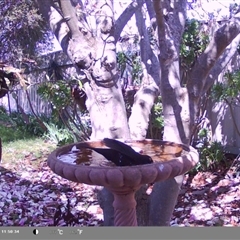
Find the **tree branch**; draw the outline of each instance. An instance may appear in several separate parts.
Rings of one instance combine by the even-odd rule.
[[[200,56],[197,60],[190,73],[190,80],[188,86],[189,92],[192,97],[196,100],[200,98],[202,94],[202,89],[205,84],[207,76],[212,68],[226,48],[240,32],[240,19],[235,18],[230,21],[219,28],[215,33],[207,48]]]
[[[140,7],[139,9],[137,9],[135,14],[136,16],[136,21],[138,30],[140,37],[140,45],[141,55],[141,59],[146,70],[145,78],[149,78],[148,75],[152,75],[151,76],[157,86],[161,85],[160,84],[160,80],[159,71],[160,71],[159,66],[159,61],[151,46],[149,38],[149,35],[147,31],[145,21],[142,14]]]
[[[67,42],[69,31],[69,29],[66,23],[61,15],[55,7],[53,1],[51,0],[38,0],[38,4],[40,12],[49,24],[50,28],[58,40],[61,45],[61,46],[65,51],[67,49],[68,41]]]
[[[153,4],[156,15],[157,24],[158,28],[158,32],[159,42],[161,42],[161,39],[165,39],[165,22],[163,12],[162,1],[160,0],[153,0]]]
[[[129,124],[131,136],[134,139],[145,139],[148,127],[150,113],[155,100],[159,93],[160,78],[159,73],[159,62],[157,57],[154,53],[150,45],[149,37],[141,9],[140,7],[135,13],[136,17],[136,21],[140,38],[141,59],[142,63],[143,73],[143,81],[142,86],[134,96],[134,103],[132,107],[132,111],[131,115],[129,119]]]
[[[138,0],[133,0],[123,12],[118,18],[115,23],[115,32],[114,37],[115,35],[115,41],[117,42],[123,29],[136,11],[138,9],[142,7],[144,1],[143,0],[137,1]]]
[[[147,12],[148,12],[151,24],[151,25],[155,31],[157,26],[156,21],[156,13],[155,13],[152,0],[145,0],[145,1],[147,8]]]
[[[223,25],[215,32],[213,37],[205,51],[202,53],[195,63],[195,64],[191,70],[189,76],[189,80],[187,86],[189,96],[190,124],[190,129],[193,130],[195,123],[195,119],[198,113],[199,109],[199,102],[203,93],[203,88],[206,82],[207,76],[208,78],[209,73],[216,63],[219,58],[226,48],[240,32],[240,13],[236,14],[231,20]]]
[[[60,4],[60,7],[62,11],[64,20],[65,20],[71,32],[72,38],[78,38],[81,34],[78,27],[78,21],[77,17],[75,13],[75,10],[70,0],[59,0]]]
[[[214,83],[216,79],[216,76],[218,76],[231,60],[236,53],[237,46],[239,45],[240,41],[240,34],[237,35],[237,36],[232,42],[225,50],[214,66],[209,73],[203,88],[203,93],[201,94],[205,94],[211,87]]]

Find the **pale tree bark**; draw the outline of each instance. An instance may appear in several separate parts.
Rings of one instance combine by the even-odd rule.
[[[189,75],[186,88],[181,87],[180,83],[179,66],[179,52],[185,17],[186,1],[171,1],[170,3],[166,1],[154,0],[154,7],[156,14],[158,29],[158,34],[160,49],[161,83],[161,89],[164,117],[164,139],[189,144],[190,142],[194,124],[199,108],[199,102],[202,95],[204,86],[206,86],[206,79],[209,73],[225,49],[239,33],[239,17],[237,16],[216,31],[209,45],[202,55],[198,58]],[[155,184],[153,191],[151,195],[152,199],[150,214],[156,212],[156,206],[163,216],[160,220],[155,219],[154,222],[158,222],[158,225],[169,225],[170,218],[169,217],[173,210],[182,182],[183,176],[178,177],[167,181],[161,184]],[[158,196],[160,204],[153,204]],[[158,195],[158,192],[164,192],[164,196]],[[218,64],[224,63],[223,60]],[[217,66],[215,72],[217,74]]]
[[[179,52],[182,34],[184,29],[186,14],[186,1],[169,1],[153,0],[154,7],[156,14],[156,18],[158,29],[158,36],[160,52],[160,57],[161,91],[164,119],[164,140],[174,141],[175,142],[188,144],[189,140],[189,114],[187,106],[188,106],[188,97],[186,89],[181,87],[180,83],[179,60]],[[163,182],[154,184],[153,190],[150,199],[150,220],[149,224],[155,226],[169,226],[171,218],[183,180],[183,176],[179,176]]]
[[[123,29],[127,23],[129,21],[136,11],[136,10],[141,8],[143,4],[143,1],[141,0],[142,1],[137,0],[133,0],[123,12],[118,18],[115,23],[115,34],[114,34],[116,42],[117,42]]]
[[[86,105],[90,115],[92,131],[91,139],[103,139],[104,137],[117,138],[123,138],[128,139],[130,136],[127,120],[126,111],[120,84],[118,77],[116,65],[116,43],[114,35],[113,1],[107,0],[102,0],[97,2],[96,21],[97,29],[89,29],[90,24],[87,23],[85,17],[77,18],[74,7],[72,5],[70,0],[59,0],[59,6],[54,5],[53,1],[39,0],[39,7],[41,12],[49,22],[51,28],[61,45],[64,51],[75,65],[80,77],[84,84],[84,89],[86,93],[87,97]],[[104,212],[104,225],[108,226],[113,225],[113,209],[112,205],[113,195],[106,189],[100,188],[98,196]]]
[[[136,13],[135,13],[138,30],[140,38],[140,45],[141,57],[143,73],[143,78],[142,83],[140,88],[134,97],[134,102],[131,110],[132,110],[129,120],[130,133],[132,139],[145,139],[149,123],[149,118],[151,111],[153,105],[156,98],[159,94],[159,86],[160,82],[159,69],[159,63],[156,49],[153,47],[151,48],[149,37],[143,16],[142,9],[137,9]]]
[[[160,81],[159,70],[158,52],[155,45],[151,47],[149,36],[143,15],[142,9],[138,8],[135,13],[136,22],[139,34],[140,40],[140,53],[142,64],[143,74],[143,78],[140,89],[137,92],[134,97],[134,101],[129,119],[130,134],[132,139],[145,139],[149,123],[149,119],[152,107],[156,98],[159,94],[159,85]],[[136,198],[137,204],[136,208],[138,225],[143,226],[149,225],[149,221],[150,199],[146,192],[147,186],[143,186],[136,194]],[[144,1],[139,1],[142,5]]]
[[[202,94],[203,93],[204,95],[211,87],[217,79],[217,77],[222,71],[230,62],[234,55],[236,54],[237,48],[240,43],[240,34],[238,34],[232,42],[224,51],[220,58],[219,58],[214,66],[210,71],[204,85]]]
[[[203,93],[204,86],[206,86],[206,80],[211,70],[214,71],[214,67],[221,55],[224,54],[225,48],[227,53],[230,49],[226,49],[231,42],[237,37],[240,32],[240,11],[231,19],[220,27],[220,28],[216,30],[213,37],[204,52],[199,56],[189,74],[189,79],[187,85],[189,97],[190,121],[190,131],[192,132],[194,128],[195,122],[196,117],[199,111],[199,102]],[[222,58],[219,63],[220,64],[225,60]]]
[[[163,105],[164,123],[164,139],[182,143],[189,143],[189,134],[187,134],[188,125],[189,121],[187,117],[188,113],[184,105],[187,100],[186,91],[180,84],[179,61],[179,52],[182,34],[183,33],[186,15],[186,3],[184,0],[168,2],[169,1],[161,1],[153,0],[156,14],[158,29],[158,34],[160,53],[161,79],[161,92]]]
[[[101,139],[105,137],[118,138],[129,138],[129,129],[127,121],[126,112],[120,84],[118,77],[116,66],[116,53],[114,33],[113,1],[107,0],[98,1],[96,17],[97,25],[97,31],[90,30],[85,26],[89,26],[83,18],[78,19],[74,8],[70,0],[59,0],[59,12],[51,0],[38,0],[39,7],[46,19],[50,22],[50,26],[65,52],[76,66],[82,79],[87,96],[86,105],[90,115],[92,131],[91,139]]]

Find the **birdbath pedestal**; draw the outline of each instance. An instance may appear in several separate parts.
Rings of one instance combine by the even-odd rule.
[[[193,148],[182,144],[178,144],[171,142],[147,139],[139,141],[132,140],[126,143],[132,147],[140,149],[145,155],[149,155],[153,159],[153,163],[144,165],[128,166],[119,167],[112,164],[103,157],[92,150],[86,149],[86,144],[92,147],[107,148],[102,141],[90,141],[77,143],[64,146],[57,149],[50,154],[48,158],[48,164],[52,171],[57,174],[68,180],[80,183],[103,186],[113,193],[114,197],[113,208],[114,206],[114,226],[137,226],[136,207],[135,193],[142,185],[166,180],[185,173],[193,168],[197,163],[199,159],[197,151]]]

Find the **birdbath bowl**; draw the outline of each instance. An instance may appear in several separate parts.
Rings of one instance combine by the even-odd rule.
[[[48,158],[48,164],[53,172],[68,180],[80,183],[103,186],[113,193],[114,197],[113,208],[114,206],[114,226],[137,226],[136,209],[135,193],[142,185],[166,180],[185,173],[193,168],[197,163],[199,159],[197,151],[190,146],[164,141],[147,139],[145,140],[132,140],[123,142],[135,149],[140,149],[142,154],[148,155],[153,159],[153,163],[143,165],[127,166],[117,166],[113,163],[107,160],[101,155],[90,149],[87,149],[86,146],[101,148],[107,148],[103,141],[89,141],[76,143],[64,146],[57,149],[50,154]]]

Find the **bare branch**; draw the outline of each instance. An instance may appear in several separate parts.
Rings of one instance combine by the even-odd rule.
[[[202,89],[205,83],[207,77],[210,71],[219,58],[226,48],[240,32],[240,21],[235,18],[230,21],[226,23],[217,30],[205,51],[203,52],[197,60],[190,73],[190,81],[188,85],[189,92],[193,98],[199,98],[202,93]]]
[[[225,50],[214,66],[209,73],[209,74],[206,80],[205,84],[203,88],[203,93],[201,94],[205,94],[210,88],[214,83],[215,79],[216,81],[216,76],[218,76],[231,60],[235,54],[236,52],[237,46],[239,45],[240,41],[240,34],[237,35],[237,36],[232,42]]]
[[[133,0],[123,12],[116,21],[115,24],[115,41],[117,42],[123,29],[127,23],[131,18],[136,11],[138,9],[142,7],[144,1],[142,0],[136,1],[138,0]]]
[[[236,16],[223,25],[215,32],[213,37],[205,51],[202,53],[195,63],[189,75],[189,81],[187,85],[188,92],[189,96],[190,124],[190,129],[193,130],[195,123],[195,119],[199,111],[199,102],[203,93],[203,88],[205,84],[210,71],[211,71],[226,48],[240,32],[240,19],[238,15],[234,15]]]
[[[60,0],[60,6],[63,13],[63,17],[67,24],[71,32],[72,38],[78,38],[81,34],[80,30],[79,32],[78,21],[77,16],[76,16],[74,7],[72,5],[70,0],[68,1],[64,0]]]
[[[159,71],[160,71],[159,67],[159,63],[158,59],[151,46],[148,33],[147,31],[145,21],[141,10],[140,8],[135,12],[137,26],[140,37],[141,61],[142,60],[144,67],[146,70],[145,78],[149,78],[148,75],[152,75],[151,76],[157,86],[161,85],[160,84],[160,80]]]
[[[151,25],[153,28],[155,30],[157,26],[156,23],[156,13],[155,13],[152,0],[145,0],[145,1],[147,8],[147,9],[151,23]]]
[[[67,48],[68,43],[67,40],[69,32],[69,29],[66,23],[61,15],[54,5],[53,1],[51,0],[38,0],[38,4],[40,11],[41,12],[43,16],[49,24],[51,29],[61,45],[61,46],[65,51]]]
[[[156,13],[156,17],[158,29],[158,32],[159,42],[162,42],[161,39],[165,38],[165,22],[164,18],[163,11],[162,1],[160,0],[153,0],[153,3],[154,9]]]

